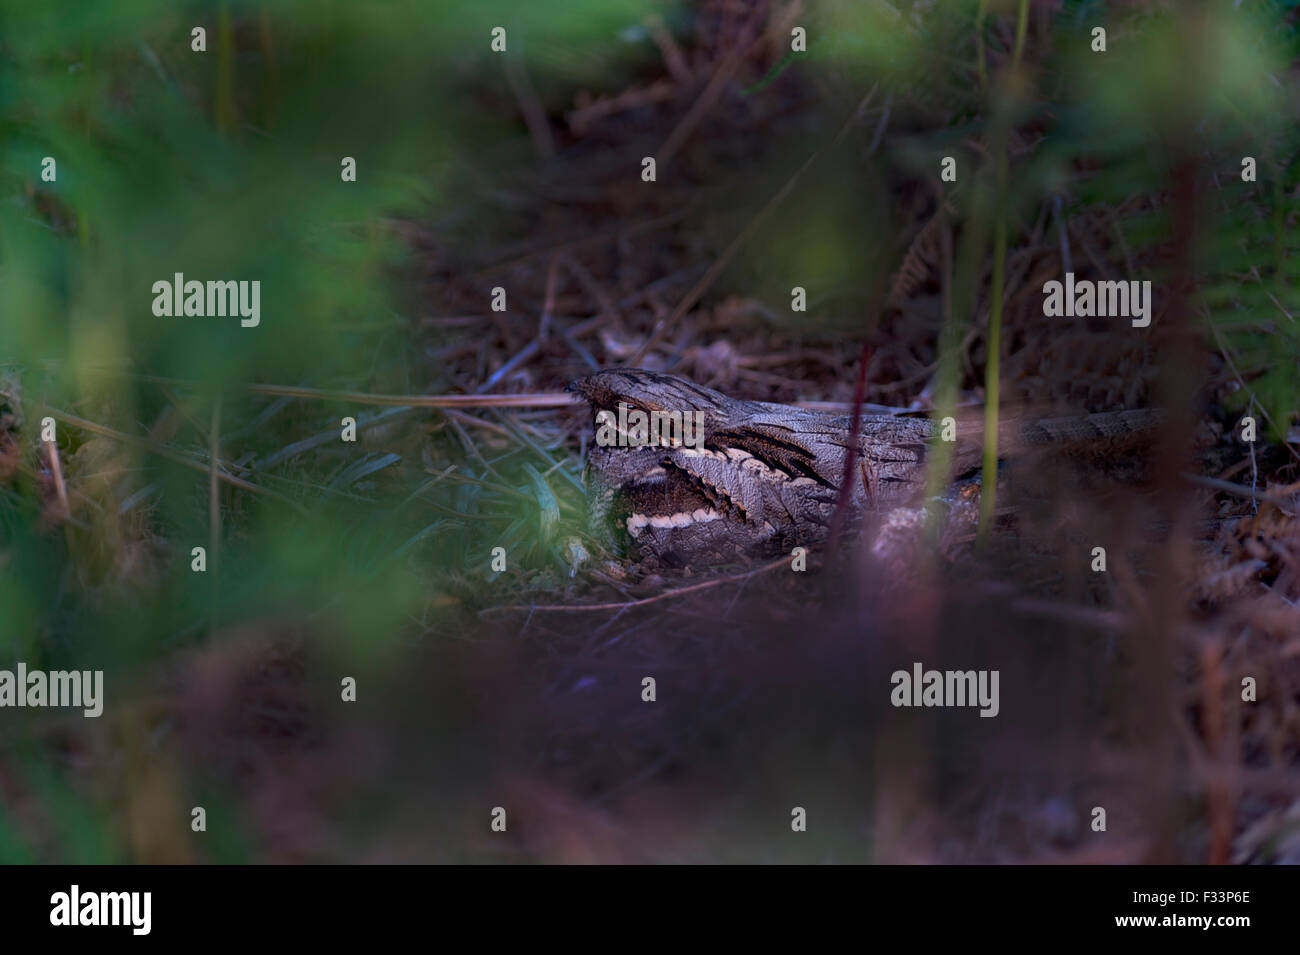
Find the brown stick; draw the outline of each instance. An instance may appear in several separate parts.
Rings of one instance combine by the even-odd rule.
[[[664,592],[653,596],[631,601],[581,605],[508,605],[485,609],[481,614],[493,612],[531,612],[540,611],[571,612],[613,610],[621,610],[655,603],[662,600],[713,587],[724,583],[741,581],[781,566],[788,566],[790,559],[787,555],[772,562],[740,574],[710,580]]]
[[[60,457],[55,442],[46,442],[46,448],[49,460],[50,468],[61,510],[60,519],[67,520],[71,514],[66,485],[62,471]]]

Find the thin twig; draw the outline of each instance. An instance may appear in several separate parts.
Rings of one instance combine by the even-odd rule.
[[[515,408],[542,409],[578,406],[585,402],[581,397],[564,392],[537,392],[491,395],[400,395],[336,390],[269,384],[231,385],[251,393],[283,396],[310,400],[333,401],[371,406],[394,406],[407,410],[420,407],[446,409],[459,408]],[[847,414],[852,408],[851,402],[803,401],[790,404],[805,409]],[[192,381],[148,375],[133,375],[139,380],[149,383],[166,383],[184,387],[196,385]],[[866,403],[862,406],[873,413],[886,414],[909,414],[909,409]],[[99,369],[99,374],[127,376],[131,373]],[[569,331],[576,333],[580,326],[575,326]]]
[[[659,15],[652,15],[646,21],[646,27],[652,39],[660,51],[669,72],[676,82],[684,84],[690,82],[693,76],[683,52]]]
[[[61,511],[60,518],[66,521],[71,515],[69,501],[56,441],[46,442],[46,449],[49,460],[50,469]]]
[[[250,393],[367,405],[410,407],[454,408],[503,407],[548,408],[563,407],[581,403],[581,399],[565,393],[527,393],[503,395],[399,395],[252,383],[230,386]],[[130,376],[147,383],[185,387],[193,387],[195,383],[187,380],[146,374],[136,375],[132,373],[111,369],[95,369],[95,373],[107,376]]]
[[[1270,492],[1260,492],[1253,488],[1211,477],[1185,473],[1179,473],[1182,479],[1192,484],[1234,495],[1247,500],[1259,499],[1273,504],[1291,513],[1300,509],[1300,501]]]
[[[655,154],[656,165],[659,171],[666,167],[702,120],[714,107],[722,92],[745,57],[749,55],[752,46],[762,40],[762,31],[755,30],[763,11],[759,10],[745,27],[738,41],[729,53],[724,56],[707,85]]]
[[[783,556],[767,564],[740,574],[710,580],[632,601],[581,605],[507,605],[485,609],[480,615],[492,612],[552,611],[557,612],[570,612],[612,610],[622,611],[631,608],[650,604],[689,593],[731,582],[740,581],[782,566],[788,566],[790,561],[789,556]]]

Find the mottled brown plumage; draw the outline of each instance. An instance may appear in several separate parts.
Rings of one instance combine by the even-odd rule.
[[[735,399],[675,376],[644,370],[606,370],[575,381],[568,388],[590,403],[595,427],[602,410],[617,415],[620,404],[645,413],[702,413],[704,426],[701,446],[591,447],[588,476],[593,525],[630,541],[635,553],[669,565],[704,564],[789,551],[793,546],[814,546],[826,538],[843,482],[853,426],[849,416],[771,403]],[[847,503],[850,516],[917,505],[925,487],[927,451],[936,426],[928,419],[864,414],[858,424],[857,453]],[[1152,423],[1149,411],[1008,425],[1004,444],[1085,439],[1128,432]],[[978,467],[982,447],[977,434],[954,442],[953,475]]]

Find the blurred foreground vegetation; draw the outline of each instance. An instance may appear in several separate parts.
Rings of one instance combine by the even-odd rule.
[[[491,482],[429,483],[448,468],[449,428],[437,415],[393,416],[354,445],[298,443],[384,409],[247,392],[256,383],[385,394],[436,393],[457,385],[415,345],[421,319],[449,312],[420,294],[428,250],[418,235],[491,245],[495,215],[507,220],[512,171],[533,162],[533,143],[502,56],[489,50],[491,28],[507,27],[509,48],[547,115],[563,114],[581,89],[614,94],[664,67],[644,23],[652,13],[685,42],[701,15],[699,5],[632,0],[429,2],[30,3],[0,0],[0,423],[16,440],[0,457],[0,667],[104,669],[112,695],[148,698],[160,660],[254,620],[303,619],[349,674],[385,667],[474,587],[497,541],[558,586],[566,580],[561,530],[579,533],[582,504],[571,447],[465,470]],[[950,194],[960,223],[997,213],[1020,235],[1054,196],[1062,213],[1166,191],[1174,164],[1192,157],[1210,171],[1197,241],[1199,334],[1222,337],[1251,383],[1231,400],[1267,410],[1273,439],[1286,433],[1300,398],[1297,56],[1300,44],[1295,3],[1062,4],[1046,13],[1052,42],[1009,69],[1016,2],[901,4],[829,0],[804,4],[810,53],[769,57],[726,88],[726,111],[797,87],[816,116],[847,116],[873,85],[894,119],[878,155],[835,151],[744,249],[718,288],[777,302],[785,323],[792,270],[822,309],[815,332],[855,339],[863,298],[882,298],[903,254],[892,238],[907,215],[898,183],[934,180],[940,155],[955,155],[963,175]],[[139,857],[120,825],[120,795],[73,778],[66,753],[47,743],[49,716],[0,712],[0,860],[112,861]],[[727,238],[743,229],[823,137],[792,137],[763,149],[742,144],[719,176],[725,204],[701,182]],[[235,319],[154,317],[151,286],[179,271],[189,278],[261,280],[261,325],[244,330]],[[1122,217],[1123,238],[1156,280],[1171,225],[1165,204]],[[45,414],[59,417],[57,445],[69,497],[65,515],[37,434]],[[258,856],[237,826],[215,827],[211,858],[234,861]],[[211,486],[207,457],[212,446],[259,490]],[[50,838],[34,840],[7,787],[46,806]],[[959,341],[982,295],[972,280],[953,317]],[[191,573],[192,547],[209,547],[207,575]],[[1107,53],[1089,51],[1092,27],[1109,28]],[[991,253],[992,220],[985,241],[965,253],[981,264]],[[342,157],[356,157],[357,182],[340,181]],[[1241,181],[1241,158],[1257,158],[1258,181]],[[193,27],[206,29],[206,53],[191,51]],[[1010,177],[996,178],[998,130]],[[628,189],[637,188],[638,156],[627,156]],[[40,178],[45,156],[57,160],[57,181]],[[794,8],[774,3],[772,23]]]

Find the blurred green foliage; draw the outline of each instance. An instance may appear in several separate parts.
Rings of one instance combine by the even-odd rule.
[[[239,392],[249,381],[400,392],[430,389],[409,358],[410,323],[429,307],[415,298],[410,247],[393,222],[465,215],[458,189],[530,149],[489,30],[502,25],[547,109],[563,109],[578,86],[619,91],[658,55],[640,23],[653,10],[681,29],[692,14],[667,0],[513,0],[344,3],[340,0],[40,2],[0,0],[0,362],[20,383],[27,457],[44,404],[138,436],[179,422],[173,445],[183,454],[206,451],[213,399],[222,393],[222,447],[257,465],[357,408],[345,402],[293,403]],[[46,491],[29,472],[0,487],[0,666],[104,668],[109,687],[126,687],[164,652],[256,617],[303,616],[353,669],[381,664],[462,570],[487,565],[487,539],[538,565],[554,558],[562,522],[581,506],[565,471],[511,466],[512,491],[485,516],[490,489],[468,482],[436,506],[419,494],[428,477],[417,448],[292,456],[258,472],[256,483],[300,503],[222,490],[222,537],[207,578],[190,572],[190,547],[210,545],[208,477],[150,453],[61,423],[58,450],[81,480],[114,482],[83,525],[49,529]],[[1010,102],[1016,121],[1040,128],[1037,147],[1012,161],[1012,190],[998,198],[1018,222],[1058,194],[1068,211],[1167,188],[1170,156],[1189,149],[1217,172],[1200,250],[1205,311],[1254,378],[1255,394],[1283,427],[1300,400],[1297,229],[1300,135],[1291,69],[1300,51],[1294,4],[1267,0],[1143,9],[1068,0],[1054,20],[1053,50],[1027,70]],[[981,40],[1001,56],[990,29],[979,34],[977,0],[899,7],[867,0],[827,0],[807,5],[810,51],[748,97],[781,96],[781,84],[797,75],[838,125],[877,83],[875,109],[892,102],[894,147],[865,164],[873,123],[826,153],[727,280],[788,302],[790,270],[803,276],[813,305],[847,302],[839,315],[858,322],[864,297],[878,298],[895,263],[896,183],[936,177],[936,155],[957,154],[964,174],[954,194],[966,216],[988,184],[967,141],[987,135],[992,92],[973,81]],[[13,745],[0,735],[0,758],[47,809],[57,847],[36,849],[0,798],[0,862],[53,858],[95,863],[131,857],[109,823],[109,794],[80,792],[40,748]],[[178,271],[190,278],[261,280],[261,326],[244,330],[235,319],[154,317],[151,286]],[[738,164],[722,198],[731,237],[838,126],[768,144],[761,163]],[[1170,223],[1156,214],[1124,220],[1128,241],[1140,251],[1166,240]],[[233,823],[211,849],[213,859],[238,862],[251,854]],[[195,382],[179,396],[124,370]],[[1100,23],[1110,30],[1108,53],[1090,52],[1090,30]],[[1258,182],[1240,181],[1240,156],[1258,157]],[[340,181],[342,157],[357,158],[357,182]],[[57,182],[40,179],[44,156],[57,160]],[[206,29],[207,52],[191,51],[193,27]],[[221,793],[203,794],[213,816],[224,812]]]
[[[408,330],[413,315],[428,314],[411,283],[411,248],[394,223],[450,212],[457,181],[491,176],[494,161],[529,148],[499,54],[490,49],[492,27],[506,27],[509,57],[522,61],[547,106],[564,107],[579,84],[607,82],[655,53],[640,24],[658,0],[569,0],[560,7],[523,0],[346,3],[338,0],[50,2],[3,1],[0,13],[0,359],[25,413],[21,453],[30,462],[46,404],[139,437],[178,410],[183,423],[170,446],[183,456],[206,451],[214,395],[223,394],[222,452],[261,461],[321,428],[321,414],[358,415],[347,403],[306,407],[242,394],[237,385],[259,381],[415,392],[430,383],[412,380]],[[429,599],[429,582],[405,562],[418,547],[437,565],[464,566],[468,548],[410,493],[425,476],[417,452],[362,463],[333,454],[293,456],[254,480],[302,504],[298,511],[277,499],[221,492],[222,540],[205,576],[190,572],[190,547],[210,545],[208,477],[137,448],[60,423],[58,448],[66,468],[95,500],[91,519],[53,532],[43,518],[47,489],[30,470],[0,488],[0,666],[104,668],[110,693],[121,694],[168,650],[260,615],[303,615],[357,667],[381,664]],[[83,862],[111,861],[130,851],[105,837],[101,797],[83,803],[45,756],[11,765],[62,828],[52,857]],[[230,318],[159,318],[152,314],[152,284],[180,272],[192,279],[261,280],[261,324],[247,330]],[[19,827],[0,801],[0,861],[32,859]],[[178,393],[125,373],[158,375],[192,382]],[[239,859],[244,850],[220,839],[213,858]],[[357,159],[356,182],[339,177],[344,156]],[[42,181],[42,159],[56,160],[57,180]],[[191,49],[195,27],[206,30],[206,52]]]
[[[935,181],[939,155],[957,158],[958,182],[944,185],[963,226],[973,222],[978,204],[1001,208],[1012,224],[1032,225],[1044,204],[1060,201],[1063,216],[1148,195],[1161,199],[1156,209],[1124,213],[1120,226],[1142,269],[1130,278],[1168,279],[1153,270],[1173,228],[1165,201],[1175,165],[1185,156],[1200,162],[1200,178],[1215,187],[1199,197],[1202,227],[1195,239],[1200,282],[1195,307],[1223,336],[1241,366],[1257,372],[1250,389],[1273,418],[1272,436],[1278,439],[1300,401],[1300,332],[1298,287],[1300,112],[1293,73],[1300,54],[1300,23],[1294,0],[1247,0],[1239,4],[1199,3],[1116,5],[1093,0],[1069,0],[1052,18],[1051,47],[1036,46],[1020,73],[981,89],[979,59],[1004,64],[1010,51],[991,23],[1014,23],[1015,1],[963,0],[909,15],[883,4],[829,1],[809,9],[810,53],[794,57],[780,75],[797,75],[815,88],[830,120],[849,116],[870,88],[868,121],[833,148],[834,125],[771,144],[768,163],[740,173],[730,201],[739,224],[752,212],[734,201],[741,194],[773,195],[814,148],[823,154],[751,246],[744,269],[732,279],[736,290],[759,288],[765,301],[789,301],[789,272],[799,275],[815,308],[798,319],[801,330],[859,331],[897,265],[899,230],[913,228],[895,202],[902,186]],[[1011,157],[1009,191],[995,192],[989,157],[969,144],[988,141],[994,108],[1007,108],[1035,145]],[[891,104],[889,132],[896,146],[863,163],[886,102]],[[1242,157],[1257,159],[1257,182],[1241,181]],[[1093,51],[1095,27],[1107,29],[1107,51]],[[780,95],[774,81],[749,94],[755,98]],[[972,316],[954,316],[964,335]],[[1012,246],[1024,238],[1013,229]]]
[[[513,113],[499,55],[488,48],[493,26],[507,27],[509,57],[522,57],[546,98],[570,95],[575,84],[605,79],[650,46],[622,41],[619,34],[659,5],[640,0],[574,0],[559,11],[532,2],[355,4],[338,2],[194,3],[129,0],[111,5],[4,3],[0,46],[0,127],[3,131],[0,236],[0,356],[21,369],[26,399],[65,409],[87,399],[127,432],[161,412],[157,387],[128,378],[99,376],[108,367],[196,381],[207,396],[248,381],[410,387],[404,330],[414,303],[400,280],[411,250],[389,225],[396,217],[437,214],[448,183],[471,167],[483,174],[496,151],[526,137]],[[230,543],[221,589],[231,606],[251,612],[332,592],[332,581],[353,579],[371,559],[341,548],[333,530],[383,523],[354,500],[352,516],[304,525],[279,507],[255,508],[257,525]],[[21,554],[0,583],[8,622],[0,646],[25,646],[37,621],[59,602],[58,547],[34,531],[34,507],[6,489],[6,542]],[[261,325],[247,330],[228,318],[155,318],[150,287],[179,271],[194,279],[258,279],[262,282]],[[159,519],[181,538],[207,543],[204,477],[145,456],[137,463],[160,476]],[[160,630],[173,633],[203,600],[188,595],[189,560],[171,560],[156,620]],[[272,451],[300,435],[301,417],[281,413],[240,446]],[[383,576],[371,582],[371,610],[390,620],[418,594],[393,592]],[[252,418],[249,404],[227,405],[228,433]],[[343,156],[358,160],[357,182],[340,181]],[[39,178],[44,156],[57,160],[57,182]],[[206,53],[191,50],[191,29],[206,28]],[[93,617],[108,628],[114,608],[97,607]],[[76,455],[80,437],[64,439],[63,452]]]

